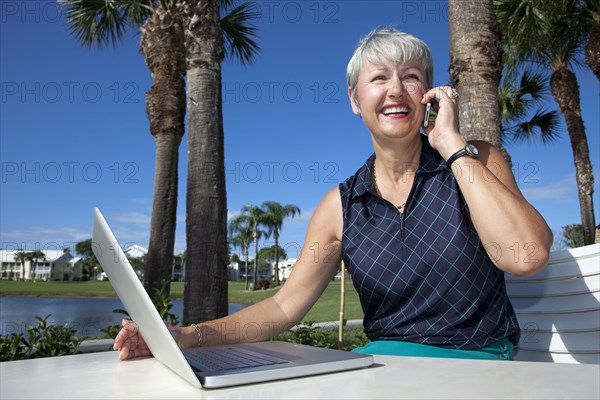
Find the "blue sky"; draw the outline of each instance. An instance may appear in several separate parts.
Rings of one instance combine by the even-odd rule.
[[[152,199],[155,148],[145,113],[145,93],[151,85],[150,75],[138,50],[140,36],[134,32],[116,48],[97,50],[80,47],[66,30],[62,10],[52,1],[0,1],[0,107],[0,179],[0,249],[58,249],[91,237],[92,209],[100,206],[123,246],[134,242],[147,247]],[[257,40],[263,50],[252,66],[242,67],[231,62],[223,63],[223,90],[228,214],[236,214],[245,203],[259,205],[268,200],[300,206],[302,216],[286,220],[280,242],[292,258],[298,254],[310,216],[325,192],[355,172],[372,152],[370,136],[360,119],[352,114],[347,97],[344,77],[346,64],[359,38],[374,28],[391,25],[418,36],[430,45],[435,59],[435,84],[448,82],[449,45],[446,1],[258,1],[254,9],[259,12]],[[507,147],[513,158],[513,170],[521,190],[546,219],[557,236],[562,226],[580,221],[574,165],[564,122],[560,141],[547,146],[539,144],[511,144]],[[599,83],[590,71],[577,70],[584,118],[596,180],[594,197],[597,222],[599,207]],[[185,249],[186,135],[180,148],[178,222],[175,249]]]

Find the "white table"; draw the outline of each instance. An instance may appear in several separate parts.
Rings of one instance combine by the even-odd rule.
[[[119,362],[115,351],[80,355],[0,363],[0,396],[1,400],[16,399],[71,399],[151,398],[162,399],[220,399],[224,398],[283,399],[332,398],[347,399],[434,398],[511,398],[598,399],[600,395],[600,366],[592,365],[462,360],[404,357],[375,356],[376,366],[366,369],[217,390],[195,389],[153,358]]]

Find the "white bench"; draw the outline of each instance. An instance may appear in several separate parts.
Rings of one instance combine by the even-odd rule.
[[[600,243],[574,249],[552,253],[547,267],[538,274],[527,277],[517,277],[506,275],[507,290],[517,315],[522,332],[520,342],[516,348],[515,359],[522,361],[544,361],[564,363],[587,363],[600,364]]]

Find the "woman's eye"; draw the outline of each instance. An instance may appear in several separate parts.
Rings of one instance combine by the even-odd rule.
[[[411,82],[415,82],[420,80],[419,76],[415,74],[408,74],[403,77],[402,80]]]

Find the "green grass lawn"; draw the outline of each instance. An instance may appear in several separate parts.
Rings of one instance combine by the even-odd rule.
[[[62,282],[23,282],[0,280],[0,295],[56,296],[85,297],[117,297],[109,281]],[[341,284],[339,280],[330,283],[319,300],[303,320],[319,322],[339,320],[340,302],[340,292]],[[230,303],[245,304],[253,304],[273,295],[277,289],[250,291],[244,291],[244,282],[229,282],[228,298]],[[346,284],[346,296],[345,319],[361,319],[363,315],[359,302],[358,296],[349,280]],[[172,282],[171,293],[174,298],[183,298],[183,282]]]
[[[0,295],[17,295],[40,296],[54,296],[77,297],[117,297],[109,282],[101,281],[95,281],[73,282],[66,281],[34,282],[28,281],[24,282],[8,280],[0,280]]]
[[[333,281],[328,286],[320,298],[303,320],[308,321],[322,322],[325,321],[335,321],[339,320],[340,304],[340,297],[341,281]],[[274,294],[274,289],[264,291],[260,290],[253,292],[248,292],[244,291],[244,282],[229,282],[229,303],[252,304],[269,297]],[[351,282],[347,281],[345,295],[345,319],[363,319],[363,314],[357,294]]]

